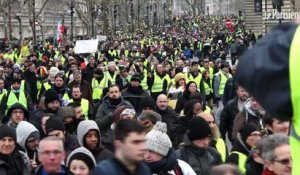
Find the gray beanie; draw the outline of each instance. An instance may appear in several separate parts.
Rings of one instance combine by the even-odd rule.
[[[166,134],[167,130],[167,127],[165,123],[158,121],[154,126],[152,130],[146,135],[146,145],[147,149],[155,152],[163,156],[166,156],[168,153],[170,148],[172,148],[172,144],[170,139],[168,135]]]

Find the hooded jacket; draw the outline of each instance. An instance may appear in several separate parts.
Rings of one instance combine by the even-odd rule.
[[[7,114],[3,119],[2,117],[2,124],[3,122],[5,124],[9,122],[11,115],[13,110],[18,109],[20,109],[24,111],[24,117],[27,122],[29,119],[29,113],[27,109],[21,104],[20,103],[16,103],[14,104],[8,109]],[[15,127],[17,126],[12,126]]]
[[[23,149],[30,159],[32,157],[28,155],[28,151],[29,152],[26,147],[26,142],[29,136],[34,132],[39,132],[35,127],[35,126],[30,123],[25,121],[21,121],[18,125],[16,129],[17,138],[17,142],[20,147]],[[37,155],[36,151],[32,153],[33,158],[36,158],[36,162],[37,160]]]
[[[77,138],[80,146],[87,148],[84,142],[85,137],[87,133],[91,130],[96,130],[98,133],[99,140],[97,148],[94,150],[88,150],[92,152],[92,153],[97,162],[108,159],[113,157],[113,153],[106,149],[101,145],[101,134],[99,129],[98,126],[95,121],[90,120],[86,120],[79,123],[77,130]]]

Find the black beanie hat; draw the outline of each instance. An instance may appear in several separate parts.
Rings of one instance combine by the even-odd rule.
[[[156,105],[154,101],[151,97],[146,97],[148,98],[142,98],[140,102],[140,110],[141,112],[143,108],[144,109],[148,107],[149,107],[154,110],[155,110],[155,105]]]
[[[46,133],[48,136],[48,133],[55,130],[59,130],[64,132],[66,130],[63,122],[61,118],[60,120],[60,118],[55,116],[56,117],[51,117],[46,121],[45,126]]]
[[[51,102],[56,100],[58,101],[60,100],[59,97],[58,93],[54,90],[52,89],[50,89],[46,91],[44,95],[45,96],[45,100],[44,101],[45,105],[46,105]]]
[[[9,137],[13,138],[13,139],[16,143],[16,130],[13,128],[6,125],[2,125],[1,127],[0,125],[0,139],[1,139],[5,137]]]
[[[95,167],[95,163],[93,162],[92,158],[88,156],[88,155],[84,153],[79,152],[71,156],[69,160],[69,164],[73,161],[74,160],[81,160],[87,165],[90,170],[91,170]],[[69,166],[71,165],[69,165],[67,165]]]
[[[257,127],[255,125],[251,124],[246,124],[245,126],[241,128],[239,132],[241,137],[241,139],[245,144],[245,142],[252,132],[257,131],[259,131]]]
[[[195,117],[190,120],[188,124],[189,126],[189,130],[187,134],[190,140],[192,141],[205,138],[207,137],[211,137],[212,135],[212,133],[211,128],[210,128],[208,123],[203,118],[199,117]]]

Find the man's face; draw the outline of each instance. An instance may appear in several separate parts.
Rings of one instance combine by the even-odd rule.
[[[14,142],[13,138],[9,137],[2,137],[4,138],[0,139],[0,153],[4,155],[10,155],[14,150],[16,146],[15,141]]]
[[[72,96],[74,99],[78,99],[81,98],[82,93],[81,92],[80,88],[79,87],[77,88],[73,88],[72,92]]]
[[[24,120],[25,117],[24,112],[22,109],[14,109],[11,114],[11,119],[13,122],[13,123],[17,124]]]
[[[166,96],[164,95],[160,95],[157,99],[156,103],[157,107],[161,110],[166,110],[168,106],[168,100]]]
[[[138,81],[132,81],[130,82],[132,87],[138,87],[140,84],[140,82]]]
[[[253,132],[247,137],[246,142],[251,148],[255,146],[257,142],[261,140],[262,136],[262,135],[259,131],[255,131]]]
[[[121,151],[123,155],[126,160],[130,162],[134,162],[135,163],[143,160],[146,149],[146,144],[145,133],[143,132],[144,133],[131,132],[125,139],[124,141],[117,140],[115,144],[116,144],[116,149],[120,149],[120,153]]]
[[[90,58],[89,63],[91,64],[95,64],[95,58],[91,57]]]
[[[87,134],[86,134],[84,138],[85,140],[85,147],[86,147],[90,150],[95,150],[97,147],[100,141],[99,140],[99,134],[97,130],[89,130]]]
[[[12,88],[15,90],[19,90],[20,88],[20,83],[19,82],[15,82],[12,84]]]
[[[147,163],[151,162],[155,162],[160,160],[164,157],[163,156],[151,150],[146,150],[146,153],[144,155],[144,159]]]
[[[236,91],[238,96],[241,101],[245,101],[249,98],[249,94],[248,93],[243,87],[239,86]]]
[[[113,72],[116,71],[116,65],[112,65],[108,67],[109,71]]]
[[[159,73],[163,73],[163,66],[161,65],[157,65],[157,72]]]
[[[81,83],[82,76],[81,75],[77,75],[75,76],[74,77],[74,81],[78,83]]]
[[[83,115],[83,112],[81,106],[74,108],[73,109],[75,113],[76,119],[80,119]]]
[[[65,136],[63,131],[59,130],[54,130],[50,132],[49,131],[48,136],[54,136],[60,138],[62,140],[64,140]]]
[[[54,82],[56,87],[62,87],[64,85],[64,81],[61,77],[57,77],[55,80],[55,82]]]
[[[72,64],[70,68],[71,71],[79,70],[78,69],[77,65],[73,64]]]
[[[290,150],[290,146],[285,144],[276,148],[275,149],[273,154],[274,154],[275,159],[271,161],[267,161],[267,168],[273,172],[277,175],[291,175],[292,163]]]
[[[273,118],[273,121],[271,126],[267,125],[265,126],[271,131],[273,132],[271,133],[282,133],[288,135],[289,131],[290,122],[288,121],[281,121],[275,118]]]
[[[118,87],[114,86],[110,88],[109,89],[109,97],[113,99],[119,99],[121,95]]]
[[[251,101],[251,106],[250,106],[253,111],[257,111],[262,110],[262,107],[261,106],[256,99],[252,98]]]
[[[58,100],[55,100],[47,104],[47,108],[51,110],[52,111],[57,111],[59,109],[60,105],[60,104]]]
[[[26,144],[27,149],[29,149],[31,151],[35,151],[38,146],[39,142],[39,140],[38,139],[30,138],[31,139],[27,139]]]
[[[210,144],[211,138],[210,137],[206,137],[201,139],[195,140],[193,142],[197,147],[204,148],[208,148],[209,146],[209,142]]]
[[[39,151],[38,158],[46,172],[49,174],[50,173],[59,173],[61,169],[61,163],[64,159],[65,157],[65,153],[63,149],[62,143],[61,143],[57,141],[43,141],[45,142],[41,142],[39,146]]]

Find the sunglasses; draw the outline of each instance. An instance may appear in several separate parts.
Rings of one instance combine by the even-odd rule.
[[[276,159],[278,160],[275,159],[274,161],[279,163],[283,165],[287,165],[292,162],[292,159],[290,158],[286,158],[288,159]]]

